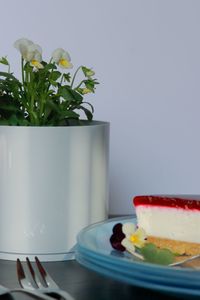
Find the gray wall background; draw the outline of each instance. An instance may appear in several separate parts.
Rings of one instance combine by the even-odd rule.
[[[1,17],[0,22],[1,33],[0,46],[0,56],[7,55],[13,67],[13,71],[17,74],[20,64],[19,56],[13,45],[15,40],[22,37],[26,37],[41,45],[43,49],[43,58],[47,59],[55,48],[62,47],[69,51],[75,67],[83,64],[94,68],[101,84],[98,88],[94,97],[87,97],[95,107],[95,119],[109,121],[111,125],[110,164],[110,214],[132,214],[132,199],[135,194],[170,193],[200,194],[200,61],[200,1],[194,0],[80,0],[42,0],[31,1],[27,0],[0,0]]]

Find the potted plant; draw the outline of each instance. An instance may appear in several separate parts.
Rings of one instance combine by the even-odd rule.
[[[101,221],[107,217],[108,186],[108,158],[109,136],[109,122],[93,121],[93,105],[84,99],[86,94],[94,93],[98,83],[93,70],[84,66],[79,67],[72,75],[68,70],[73,68],[70,56],[66,51],[60,48],[56,49],[48,62],[42,60],[42,48],[27,39],[21,39],[16,41],[14,45],[19,51],[21,55],[21,80],[17,79],[12,72],[7,57],[1,57],[0,62],[7,69],[0,72],[0,218],[1,222],[0,231],[0,258],[13,260],[17,257],[24,259],[27,255],[33,258],[37,254],[42,261],[67,259],[71,257],[70,252],[76,241],[76,236],[80,229],[94,222]],[[86,115],[86,121],[80,115],[81,111]],[[76,82],[80,74],[84,77]]]

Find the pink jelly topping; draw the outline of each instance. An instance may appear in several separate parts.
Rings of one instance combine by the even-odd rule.
[[[200,197],[197,199],[187,198],[189,199],[179,197],[169,196],[135,196],[133,200],[135,207],[140,206],[158,206],[163,207],[180,208],[184,209],[199,210],[200,212]]]

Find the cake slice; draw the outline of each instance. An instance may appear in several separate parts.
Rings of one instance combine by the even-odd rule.
[[[147,235],[147,241],[154,244],[160,248],[166,248],[177,254],[193,255],[200,254],[200,196],[193,196],[189,197],[181,196],[136,196],[133,200],[136,211],[138,226],[144,229]]]

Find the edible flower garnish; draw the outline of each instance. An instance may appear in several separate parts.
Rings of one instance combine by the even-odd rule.
[[[122,252],[126,250],[126,249],[121,243],[124,238],[125,238],[125,234],[122,231],[122,225],[121,223],[117,223],[113,228],[113,233],[110,238],[110,242],[113,248],[119,251],[123,251]]]
[[[146,262],[154,263],[164,265],[168,265],[172,264],[175,260],[175,256],[170,250],[166,249],[161,249],[157,248],[154,244],[148,243],[147,236],[144,230],[132,223],[127,223],[123,224],[118,222],[113,228],[113,232],[110,238],[110,242],[112,246],[115,250],[122,251],[122,252],[126,251],[130,253],[134,256]]]
[[[110,239],[111,244],[113,248],[120,251],[124,251],[126,250],[132,253],[136,252],[135,251],[135,247],[139,248],[143,247],[146,241],[146,235],[145,231],[141,228],[137,228],[133,223],[124,223],[126,224],[117,223],[113,228],[113,233]]]
[[[121,241],[122,247],[123,245],[126,249],[128,251],[133,254],[135,253],[135,247],[140,248],[141,248],[145,245],[147,236],[145,232],[142,228],[138,228],[132,223],[125,223],[122,227],[122,231],[125,235],[125,238]]]

